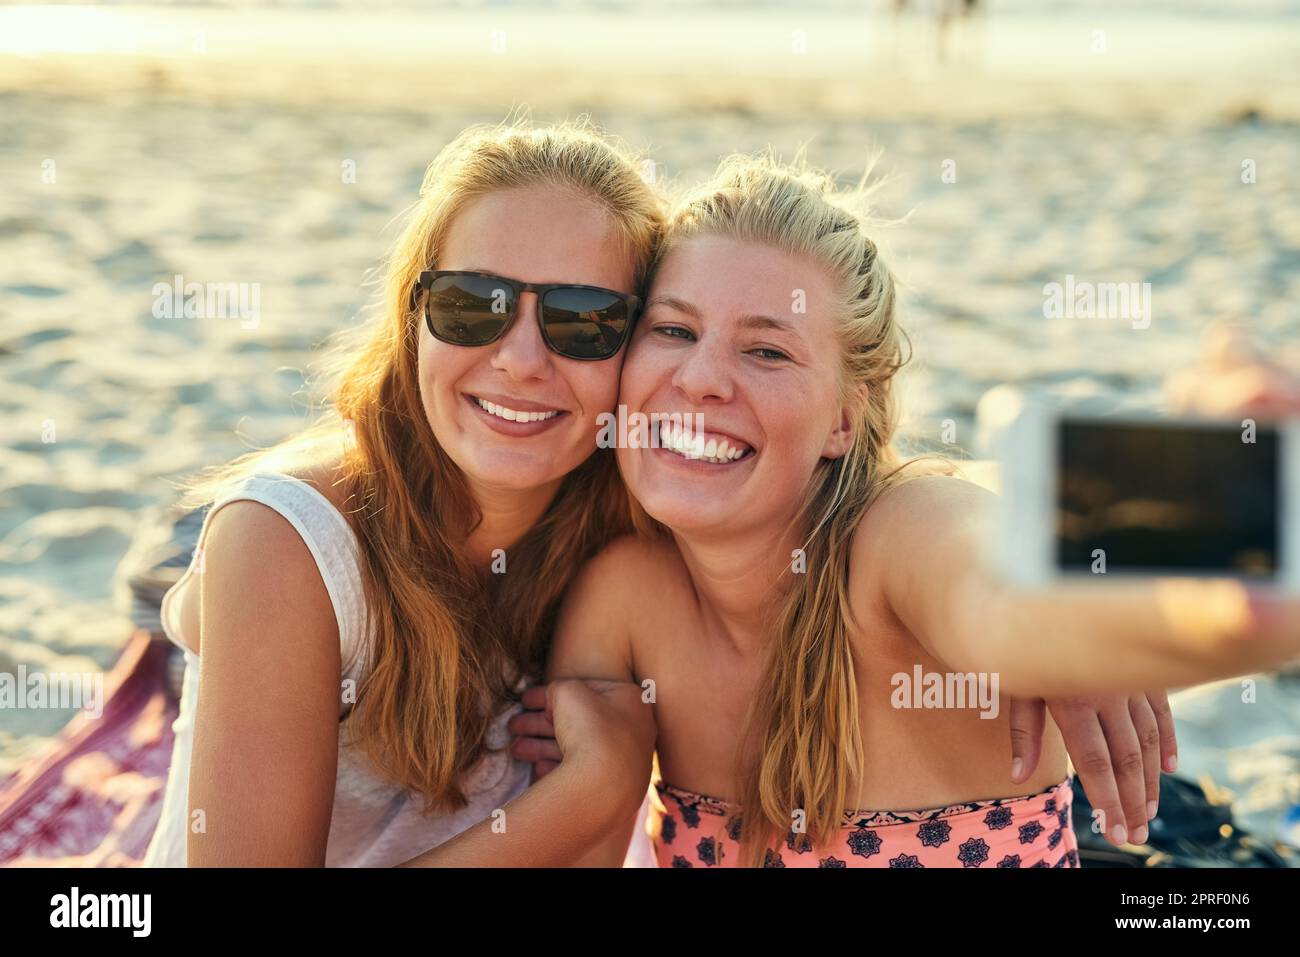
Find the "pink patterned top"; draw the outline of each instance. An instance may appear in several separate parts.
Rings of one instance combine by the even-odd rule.
[[[846,811],[838,837],[830,847],[814,848],[807,834],[793,832],[766,852],[765,867],[887,867],[894,868],[961,867],[972,868],[1079,867],[1078,843],[1071,825],[1072,779],[1068,778],[1043,792],[1020,797],[991,799],[920,811]],[[739,867],[740,817],[735,805],[657,781],[646,827],[660,867]]]

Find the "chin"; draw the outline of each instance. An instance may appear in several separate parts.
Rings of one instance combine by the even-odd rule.
[[[737,513],[733,503],[720,500],[715,496],[697,497],[686,495],[675,495],[666,489],[661,492],[643,497],[634,494],[647,514],[673,531],[684,532],[699,532],[724,527],[735,519]]]
[[[568,473],[556,461],[530,454],[503,450],[485,450],[472,457],[473,468],[472,473],[474,480],[485,485],[517,491],[526,491],[546,484]]]

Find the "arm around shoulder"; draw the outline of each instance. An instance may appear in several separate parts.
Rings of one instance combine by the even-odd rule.
[[[504,829],[487,820],[403,865],[410,867],[476,866],[620,866],[627,850],[633,825],[648,784],[654,740],[653,714],[633,680],[630,643],[618,580],[621,565],[631,557],[627,545],[606,549],[579,572],[564,599],[551,649],[546,690],[546,711],[563,755],[560,765],[511,801],[504,810]]]

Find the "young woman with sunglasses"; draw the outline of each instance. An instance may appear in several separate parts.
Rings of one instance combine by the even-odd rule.
[[[571,682],[550,688],[549,709],[575,767],[528,790],[530,767],[506,753],[506,729],[525,679],[540,674],[558,599],[578,566],[627,525],[627,506],[610,450],[597,450],[592,422],[615,404],[624,343],[638,310],[637,295],[661,226],[661,203],[630,154],[584,127],[468,129],[428,169],[420,200],[388,263],[384,316],[346,353],[331,415],[305,435],[222,470],[191,497],[209,508],[193,564],[163,602],[165,630],[186,652],[187,668],[162,819],[145,861],[153,865],[395,865],[421,855],[417,864],[570,864],[643,798],[644,783],[628,785],[608,769],[650,765],[651,718],[632,684]],[[583,815],[566,813],[580,797]]]
[[[1189,684],[1269,666],[1300,652],[1300,607],[1278,599],[1253,607],[1233,583],[1185,583],[1016,594],[986,570],[979,547],[993,496],[951,475],[910,476],[891,448],[897,410],[891,383],[906,354],[895,316],[893,278],[859,218],[832,200],[829,181],[801,168],[741,156],[725,163],[715,180],[686,198],[668,222],[642,320],[630,345],[618,398],[633,415],[704,416],[704,435],[666,435],[652,448],[620,448],[618,461],[638,514],[639,536],[619,539],[585,568],[565,601],[553,646],[551,675],[642,682],[653,690],[659,770],[647,826],[661,867],[1078,867],[1065,749],[1050,729],[1039,769],[1026,781],[1012,780],[1005,758],[1007,718],[953,705],[923,711],[899,707],[893,675],[996,673],[1004,694],[1124,694],[1146,687]],[[587,860],[609,864],[619,861],[631,830],[630,820]],[[1129,836],[1121,815],[1098,822],[1118,844]],[[1131,725],[1107,727],[1107,734],[1156,734],[1135,716]],[[511,722],[522,733],[545,733],[544,723],[526,715]]]

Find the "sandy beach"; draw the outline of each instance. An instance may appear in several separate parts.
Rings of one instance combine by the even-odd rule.
[[[962,457],[974,449],[973,408],[984,391],[1003,383],[1048,385],[1074,393],[1155,403],[1162,375],[1195,357],[1203,329],[1216,318],[1243,318],[1264,346],[1300,368],[1300,23],[1284,5],[1261,5],[1243,19],[1116,13],[991,21],[977,56],[939,66],[919,26],[896,63],[887,19],[855,15],[834,4],[803,13],[763,8],[743,22],[728,8],[672,20],[573,5],[551,10],[365,14],[350,6],[325,11],[101,8],[69,22],[69,8],[0,9],[0,526],[0,670],[92,671],[111,665],[129,628],[114,572],[136,536],[172,499],[178,478],[284,436],[309,420],[313,347],[358,320],[373,290],[367,285],[435,152],[468,123],[496,122],[526,104],[539,120],[585,112],[653,157],[657,176],[670,186],[707,176],[722,153],[773,146],[787,157],[806,142],[811,160],[854,179],[877,148],[892,182],[880,213],[909,220],[881,235],[907,286],[904,317],[918,356],[906,379],[909,441]],[[1151,321],[1044,318],[1044,285],[1065,279],[1151,283]],[[154,286],[184,280],[258,285],[259,318],[156,318]],[[48,709],[0,713],[0,778],[63,726],[70,713]],[[1300,747],[1277,773],[1300,801]],[[1092,29],[1106,30],[1106,53],[1089,54]],[[110,49],[83,50],[97,35]],[[941,441],[950,419],[956,442]]]

